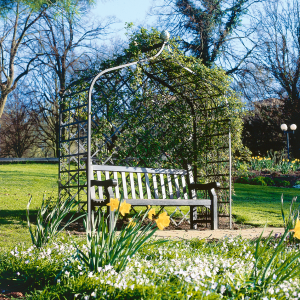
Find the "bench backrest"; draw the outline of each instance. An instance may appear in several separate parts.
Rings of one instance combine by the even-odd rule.
[[[188,175],[190,182],[194,182],[192,172],[187,172],[187,170],[177,169],[165,169],[130,167],[103,165],[92,165],[93,177],[96,180],[117,179],[118,185],[113,188],[114,197],[120,199],[121,194],[123,194],[124,199],[188,199],[187,187]],[[91,199],[104,199],[103,191],[103,187],[98,187],[98,192],[93,186],[91,189]],[[192,198],[196,197],[195,192],[192,193]]]

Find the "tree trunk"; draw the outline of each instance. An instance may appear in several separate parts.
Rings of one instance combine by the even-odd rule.
[[[2,93],[0,101],[0,119],[2,115],[4,110],[5,104],[7,100],[8,95],[3,95]]]

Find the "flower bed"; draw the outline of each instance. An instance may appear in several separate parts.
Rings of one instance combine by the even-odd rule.
[[[112,266],[107,265],[92,272],[74,258],[76,254],[76,246],[71,239],[63,239],[50,244],[45,248],[40,250],[35,247],[25,249],[19,246],[7,253],[1,253],[0,277],[9,279],[8,283],[22,283],[23,291],[27,299],[90,299],[255,299],[297,299],[300,295],[300,285],[299,278],[294,278],[278,281],[280,276],[276,271],[280,265],[280,261],[283,261],[291,255],[299,253],[299,244],[285,246],[280,256],[280,260],[276,260],[267,273],[266,277],[255,280],[253,273],[256,261],[255,256],[256,250],[254,241],[246,240],[239,238],[228,238],[218,241],[193,240],[187,241],[170,241],[159,246],[151,245],[153,240],[149,241],[141,250],[132,257],[123,271],[117,272]],[[265,250],[258,265],[258,272],[264,269],[272,256],[279,240],[279,238],[259,243],[261,247],[266,246]],[[7,286],[1,285],[2,289],[6,289],[6,293],[12,292],[13,285]],[[87,246],[82,242],[80,247],[84,252]],[[300,265],[297,259],[290,267]]]

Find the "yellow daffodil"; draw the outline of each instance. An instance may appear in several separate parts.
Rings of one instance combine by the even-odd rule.
[[[148,217],[151,221],[153,217],[154,214],[155,216],[155,209],[154,208],[150,209],[150,211],[148,213]]]
[[[147,205],[147,208],[150,209],[152,207],[149,205]]]
[[[294,232],[294,237],[295,237],[300,240],[300,222],[298,218],[294,229],[290,230],[290,232]]]
[[[158,216],[160,217],[154,221],[156,222],[158,228],[161,230],[162,230],[166,227],[169,226],[170,222],[170,217],[166,215],[168,214],[165,212],[164,212]]]
[[[129,213],[130,212],[131,204],[125,202],[127,201],[125,200],[121,203],[119,211],[124,217],[125,213]]]
[[[119,202],[117,198],[113,199],[114,198],[111,198],[109,204],[108,202],[107,206],[110,206],[111,211],[113,211],[117,209],[118,209],[119,205]]]
[[[136,224],[136,222],[133,222],[131,217],[130,219],[129,217],[129,222],[128,226],[132,226],[133,228]]]

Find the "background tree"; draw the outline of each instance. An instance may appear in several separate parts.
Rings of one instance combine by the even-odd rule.
[[[7,105],[2,117],[0,120],[0,153],[1,157],[21,157],[30,155],[30,150],[34,149],[38,144],[38,135],[36,119],[35,112],[28,107],[30,107],[26,101],[26,100],[22,98],[20,91],[16,90],[12,94],[13,98]]]
[[[258,43],[256,48],[251,57],[251,63],[244,69],[243,78],[238,85],[244,96],[247,100],[254,101],[275,98],[284,101],[284,105],[277,109],[277,114],[280,115],[280,119],[276,118],[276,127],[283,123],[290,124],[294,123],[300,126],[299,120],[300,114],[299,90],[300,68],[300,0],[287,1],[269,0],[264,2],[260,10],[256,11],[254,15],[257,29],[256,38]],[[292,154],[296,157],[300,157],[300,130],[296,130],[294,135],[290,136],[291,140]],[[264,118],[264,123],[270,122],[270,117],[266,118],[267,114],[263,114],[259,115]],[[273,128],[273,132],[274,138],[278,133],[279,128]],[[250,140],[255,141],[254,136],[249,136]],[[270,110],[276,111],[276,107]],[[284,141],[284,136],[280,135]],[[279,144],[284,145],[281,141]],[[268,127],[269,131],[272,128]]]
[[[221,0],[165,0],[164,5],[153,9],[153,13],[159,16],[160,24],[164,29],[167,28],[171,30],[172,35],[182,37],[181,46],[185,51],[202,60],[203,64],[209,68],[216,64],[223,66],[228,74],[236,72],[247,58],[252,52],[255,46],[248,38],[253,34],[254,29],[247,29],[244,23],[243,27],[241,20],[247,13],[248,9],[253,3],[262,1],[250,0],[233,0],[229,1]],[[245,39],[249,40],[245,44]]]
[[[37,51],[44,54],[37,59],[37,65],[30,79],[32,83],[32,94],[34,94],[34,106],[38,112],[39,122],[40,137],[52,150],[55,157],[58,155],[59,117],[59,106],[67,85],[79,70],[87,68],[91,63],[91,58],[94,54],[99,49],[94,42],[105,38],[110,26],[114,22],[114,18],[109,18],[95,25],[91,23],[83,16],[86,8],[82,6],[79,15],[74,15],[74,12],[66,11],[57,16],[56,10],[51,8],[44,12],[36,30],[37,33],[35,41],[29,45],[31,52]]]

